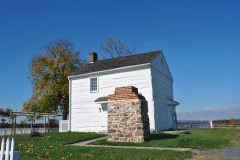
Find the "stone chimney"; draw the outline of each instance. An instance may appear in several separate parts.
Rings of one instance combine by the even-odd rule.
[[[143,96],[138,93],[138,89],[132,86],[128,86],[124,87],[119,87],[115,88],[115,91],[113,95],[108,95],[108,141],[113,142],[132,142],[139,143],[150,140],[150,130],[148,114],[148,103]]]
[[[89,55],[89,63],[93,63],[97,61],[97,53],[94,52],[90,52]]]

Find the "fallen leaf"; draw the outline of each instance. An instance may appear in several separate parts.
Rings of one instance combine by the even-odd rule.
[[[86,156],[90,157],[94,157],[94,155],[90,154],[85,154],[81,153],[81,154],[84,158]]]
[[[30,153],[30,150],[29,150],[27,151],[26,152],[26,153]]]

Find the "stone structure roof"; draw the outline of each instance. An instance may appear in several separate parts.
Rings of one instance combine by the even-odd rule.
[[[97,102],[108,101],[108,96],[104,97],[100,97],[98,98],[93,102]]]
[[[84,74],[94,72],[106,70],[112,69],[129,66],[142,64],[149,63],[162,52],[161,50],[159,51],[151,52],[140,54],[129,56],[122,57],[110,59],[104,60],[100,60],[93,63],[89,63],[80,68],[71,75],[71,76]]]

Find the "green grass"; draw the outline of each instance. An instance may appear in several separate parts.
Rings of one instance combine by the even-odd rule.
[[[170,159],[168,160],[176,159],[180,159],[178,160],[189,158],[191,157],[191,152],[187,151],[188,152],[167,151],[167,150],[162,151],[158,150],[128,149],[112,148],[88,147],[72,146],[67,144],[83,141],[102,137],[107,135],[101,135],[94,133],[88,133],[68,132],[65,133],[45,133],[40,136],[42,137],[31,137],[27,134],[21,135],[15,135],[15,150],[20,152],[20,159],[23,160],[48,159],[60,160],[61,159],[72,159],[76,160],[83,159],[118,159],[116,160],[131,159],[133,160],[138,159],[152,159],[150,160],[157,159]],[[3,136],[6,138],[12,136]]]
[[[162,132],[157,132],[151,133],[151,140],[146,142],[141,143],[123,142],[109,142],[105,139],[99,140],[88,144],[101,145],[105,145],[124,146],[134,146],[155,147],[166,147],[179,148],[177,147],[184,148],[192,148],[202,150],[210,150],[229,147],[233,145],[229,142],[231,141],[236,137],[237,133],[237,132],[232,130],[218,129],[191,129],[193,130],[189,130],[191,134],[181,135],[177,135],[165,134]]]

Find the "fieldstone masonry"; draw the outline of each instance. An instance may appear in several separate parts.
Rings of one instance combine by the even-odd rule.
[[[119,87],[115,88],[115,91],[113,95],[108,95],[108,141],[115,142],[142,142],[150,140],[150,131],[148,113],[148,103],[142,95],[138,93],[138,89],[132,86],[128,86],[126,87]]]

